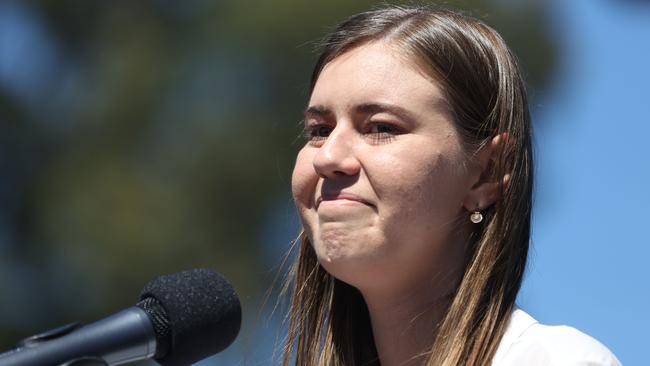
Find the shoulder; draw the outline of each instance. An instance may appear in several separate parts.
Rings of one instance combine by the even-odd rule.
[[[533,366],[537,365],[552,366],[621,366],[620,362],[606,347],[596,340],[574,328],[566,326],[550,326],[541,324],[521,309],[514,309],[506,331],[497,350],[493,360],[492,366],[528,365]]]

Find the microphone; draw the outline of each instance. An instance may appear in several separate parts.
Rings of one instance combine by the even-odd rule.
[[[15,349],[0,355],[0,366],[107,365],[116,365],[151,358],[163,366],[175,366],[188,365],[222,351],[232,343],[239,332],[241,321],[241,306],[235,290],[222,275],[207,269],[195,269],[170,275],[161,276],[148,283],[141,292],[140,300],[136,305],[93,323],[83,326],[73,323],[29,338],[21,342]]]

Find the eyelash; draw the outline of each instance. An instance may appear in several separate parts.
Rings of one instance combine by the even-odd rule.
[[[326,136],[323,136],[319,135],[319,130],[326,128],[331,129],[328,125],[324,124],[317,124],[309,126],[305,126],[303,133],[304,138],[309,141],[312,142],[323,140],[324,140],[328,137],[331,132],[331,131],[328,132]]]
[[[390,124],[384,123],[373,123],[369,126],[371,130],[377,128],[377,132],[369,132],[369,137],[371,138],[372,142],[376,144],[381,143],[386,143],[394,140],[400,132],[398,128]],[[381,132],[380,128],[388,129]]]
[[[394,140],[396,136],[402,132],[399,129],[391,124],[387,123],[374,122],[369,124],[366,134],[373,144],[386,143]],[[316,142],[324,140],[330,135],[332,128],[327,124],[314,124],[309,126],[305,126],[303,133],[304,138],[310,142]],[[327,130],[324,133],[323,129]],[[372,130],[376,129],[376,131]]]

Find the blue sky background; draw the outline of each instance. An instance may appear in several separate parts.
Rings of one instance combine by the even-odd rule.
[[[559,42],[561,60],[551,88],[533,109],[536,123],[537,175],[532,250],[528,274],[519,298],[520,305],[542,322],[569,324],[595,337],[615,352],[624,365],[647,365],[648,330],[650,326],[650,265],[650,240],[648,236],[650,201],[650,160],[648,156],[650,131],[650,3],[641,1],[557,1],[552,2],[549,28]]]

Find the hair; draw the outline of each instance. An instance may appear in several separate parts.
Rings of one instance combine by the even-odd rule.
[[[434,343],[426,355],[428,365],[489,365],[503,335],[524,275],[529,243],[533,171],[530,120],[524,82],[515,57],[497,32],[479,20],[449,11],[418,7],[390,7],[357,14],[342,23],[325,38],[311,78],[311,91],[326,64],[351,49],[372,42],[383,41],[395,46],[430,74],[441,86],[457,127],[470,157],[495,136],[508,136],[490,169],[491,177],[499,183],[500,196],[496,203],[485,209],[483,223],[474,226],[466,254],[466,266],[439,325]],[[299,253],[289,275],[293,293],[288,317],[289,325],[283,365],[287,366],[295,359],[295,365],[379,365],[366,304],[357,289],[333,277],[319,264],[309,239],[303,230],[299,238]],[[506,184],[502,178],[507,175],[511,177]]]

